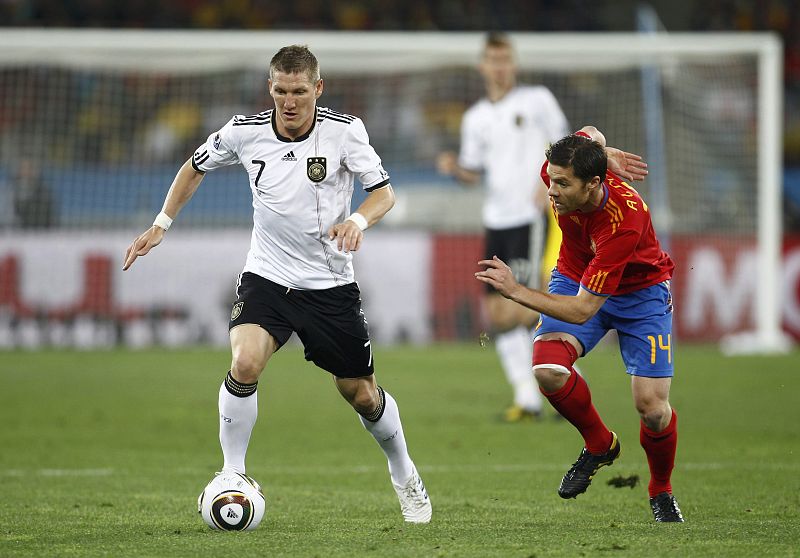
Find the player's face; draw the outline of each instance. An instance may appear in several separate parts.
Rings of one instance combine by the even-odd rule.
[[[514,85],[516,77],[516,65],[513,52],[511,48],[503,46],[488,46],[485,51],[480,66],[480,71],[485,80],[492,85],[504,89],[510,89]]]
[[[312,127],[316,103],[323,90],[323,79],[315,80],[305,72],[297,73],[285,73],[275,70],[268,82],[270,94],[274,101],[277,115],[276,124],[279,133],[289,138],[294,139],[304,134]]]
[[[602,200],[602,190],[600,186],[601,182],[599,177],[594,177],[587,183],[574,175],[572,167],[563,167],[548,163],[547,171],[550,181],[550,186],[548,190],[548,194],[556,209],[557,213],[561,215],[576,211],[589,211],[595,209]],[[598,201],[598,193],[601,197]]]

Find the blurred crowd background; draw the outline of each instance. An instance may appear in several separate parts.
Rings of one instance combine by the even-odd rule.
[[[297,0],[289,3],[264,0],[132,0],[124,3],[99,0],[0,0],[0,33],[4,27],[167,29],[244,29],[257,30],[468,31],[496,30],[542,32],[566,31],[591,32],[636,30],[637,1],[629,0],[496,0],[492,2],[473,0],[385,0],[377,3],[364,0]],[[25,143],[20,129],[40,138],[48,122],[58,122],[71,133],[59,138],[59,130],[50,131],[53,141],[46,155],[51,161],[90,159],[87,163],[115,163],[130,159],[172,165],[197,145],[209,130],[217,129],[233,112],[252,113],[263,108],[262,85],[234,79],[228,92],[204,87],[203,81],[171,81],[168,76],[144,76],[113,79],[55,72],[37,73],[14,69],[1,81],[7,85],[25,83],[33,94],[22,104],[0,102],[0,148],[8,155]],[[649,4],[654,8],[666,31],[773,31],[781,36],[784,47],[785,119],[784,140],[785,223],[788,230],[800,230],[800,0],[652,0]],[[14,199],[0,205],[0,224],[11,222],[23,227],[48,227],[59,222],[43,180],[36,176],[36,167],[23,162],[13,169],[6,168],[5,178],[16,183]],[[340,93],[352,90],[351,86],[327,88],[326,102],[344,111],[368,115],[368,110]],[[454,138],[463,106],[449,110],[438,105],[430,123],[448,128]],[[379,134],[403,135],[390,125],[372,128],[376,146],[385,149],[429,149],[422,143],[409,146],[383,141]],[[63,80],[63,102],[44,105],[36,101],[36,90],[57,88]],[[137,115],[115,112],[99,99],[122,96],[130,99],[116,106],[137,106]],[[480,94],[480,82],[476,79],[467,84]],[[109,134],[109,130],[134,130],[129,134]],[[214,95],[214,104],[203,97]],[[120,202],[129,209],[130,199]],[[202,109],[213,104],[215,111]]]
[[[604,32],[637,32],[648,14],[656,13],[659,32],[773,32],[783,43],[783,209],[786,298],[783,309],[788,329],[800,339],[800,135],[800,0],[647,0],[646,6],[635,0],[299,0],[284,2],[261,0],[0,0],[0,40],[5,32],[5,63],[0,66],[0,347],[93,346],[212,343],[226,345],[232,280],[241,265],[231,246],[246,246],[252,203],[238,167],[212,173],[180,216],[181,230],[160,253],[183,272],[164,275],[162,265],[140,266],[136,275],[121,276],[118,261],[131,232],[149,226],[179,165],[233,114],[253,114],[273,105],[266,95],[266,55],[250,64],[223,54],[214,68],[153,65],[157,54],[122,64],[118,55],[93,47],[84,54],[106,65],[61,64],[56,48],[85,55],[71,45],[89,34],[55,33],[32,35],[32,29],[59,30],[130,29],[165,30],[146,37],[169,36],[169,29],[286,31],[293,42],[311,42],[306,31],[402,31],[409,43],[417,32],[436,32],[435,40],[455,40],[453,32],[473,32],[468,42],[491,30],[527,33],[580,32],[581,47],[591,52]],[[651,66],[591,62],[577,69],[528,59],[519,81],[550,87],[572,126],[595,123],[624,148],[652,159],[660,149],[648,150],[647,131],[658,130],[664,139],[661,191],[669,193],[660,222],[671,234],[670,252],[680,264],[672,287],[689,301],[676,314],[677,336],[690,340],[713,339],[750,326],[765,274],[756,273],[758,74],[754,55],[741,53],[705,58],[655,60]],[[443,149],[457,149],[462,112],[485,92],[476,68],[478,48],[455,62],[422,69],[388,68],[366,78],[354,55],[365,50],[358,41],[385,40],[385,36],[361,37],[346,44],[348,64],[337,72],[322,68],[326,86],[322,105],[362,117],[397,190],[398,204],[370,243],[374,252],[359,264],[360,287],[377,310],[371,323],[380,342],[475,339],[484,326],[478,302],[481,290],[470,274],[481,251],[480,190],[467,191],[435,171],[435,155]],[[30,63],[13,47],[22,39],[43,47],[44,57]],[[141,41],[143,35],[102,34],[106,46]],[[198,35],[179,60],[196,59],[195,45],[217,40]],[[653,175],[639,187],[649,201],[659,183]],[[205,277],[187,291],[184,273]],[[432,264],[408,266],[398,252]]]

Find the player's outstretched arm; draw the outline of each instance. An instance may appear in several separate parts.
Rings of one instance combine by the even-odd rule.
[[[338,249],[345,252],[358,250],[361,246],[363,239],[363,232],[366,228],[379,222],[383,217],[393,206],[395,202],[395,196],[390,183],[371,192],[354,213],[349,216],[344,222],[336,224],[329,229],[328,234],[331,240],[336,239]]]
[[[506,263],[495,256],[490,260],[482,260],[477,263],[485,269],[474,274],[477,279],[492,286],[505,297],[527,307],[565,322],[580,324],[584,323],[597,313],[605,301],[606,297],[595,295],[581,288],[576,296],[569,296],[553,294],[525,287],[516,281],[510,268]]]
[[[175,218],[180,211],[194,194],[203,178],[204,174],[195,170],[189,159],[179,170],[166,196],[162,211],[170,220]],[[162,242],[166,229],[161,226],[155,224],[137,237],[127,249],[123,266],[123,270],[127,270],[139,256],[144,256],[153,248]]]

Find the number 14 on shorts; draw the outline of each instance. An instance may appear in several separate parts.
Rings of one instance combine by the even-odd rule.
[[[671,334],[666,334],[666,344],[664,341],[664,335],[658,335],[657,337],[649,335],[647,337],[650,342],[651,350],[651,358],[650,360],[651,364],[655,364],[656,360],[657,350],[667,351],[668,364],[672,362],[671,338]]]

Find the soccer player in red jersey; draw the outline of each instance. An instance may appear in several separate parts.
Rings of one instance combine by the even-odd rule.
[[[646,203],[625,180],[645,178],[646,166],[639,157],[607,146],[603,134],[589,125],[551,145],[541,172],[563,236],[557,266],[552,275],[547,294],[518,284],[508,266],[498,258],[478,262],[485,269],[476,273],[476,278],[492,286],[505,297],[543,314],[535,331],[533,369],[541,390],[553,406],[583,435],[585,446],[577,460],[562,479],[558,492],[562,498],[573,498],[586,491],[599,467],[611,465],[621,452],[617,435],[606,427],[593,404],[587,383],[572,367],[576,359],[590,351],[611,328],[617,331],[621,353],[631,380],[634,403],[640,417],[640,442],[646,454],[650,470],[649,496],[656,522],[683,522],[683,517],[671,489],[671,477],[677,445],[677,416],[668,399],[673,369],[672,338],[672,303],[669,286],[674,264],[658,243]]]

